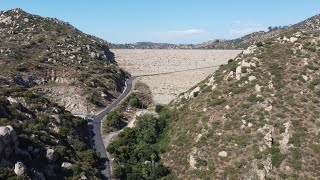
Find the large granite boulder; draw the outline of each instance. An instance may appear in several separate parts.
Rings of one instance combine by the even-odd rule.
[[[21,162],[18,162],[15,164],[14,171],[17,176],[20,176],[26,173],[27,169],[25,165]]]
[[[54,163],[57,159],[58,158],[58,154],[52,149],[48,149],[46,153],[46,157],[47,159],[50,163]]]

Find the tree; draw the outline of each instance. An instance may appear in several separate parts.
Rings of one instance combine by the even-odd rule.
[[[134,96],[132,96],[129,101],[129,104],[133,107],[140,108],[141,106],[141,102],[138,97]]]
[[[108,130],[110,130],[114,129],[118,130],[124,127],[127,124],[123,121],[124,119],[124,118],[123,114],[118,112],[119,111],[111,111],[107,116],[106,120],[105,120]]]

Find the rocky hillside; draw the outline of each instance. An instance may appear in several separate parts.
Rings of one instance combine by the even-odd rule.
[[[167,152],[162,157],[165,164],[171,168],[173,174],[179,179],[318,179],[320,175],[319,167],[320,163],[320,105],[320,76],[319,72],[320,64],[320,31],[306,31],[302,29],[293,29],[287,32],[282,33],[271,39],[264,41],[257,46],[251,46],[236,58],[232,60],[226,65],[221,66],[213,75],[174,101],[171,106],[175,111],[175,119],[171,124],[167,135],[170,139]]]
[[[210,49],[245,49],[251,45],[254,44],[258,43],[277,36],[280,34],[297,28],[305,30],[319,30],[320,28],[320,15],[315,15],[315,16],[291,26],[278,27],[272,28],[267,32],[261,31],[252,33],[237,39],[231,40],[220,40],[205,42],[205,43],[193,46],[193,48]]]
[[[59,106],[55,103],[52,103],[44,97],[33,93],[26,88],[18,85],[13,81],[8,81],[1,78],[0,81],[0,179],[36,179],[40,180],[47,179],[94,179],[98,177],[98,156],[93,153],[87,146],[88,138],[87,122],[83,119],[74,117],[70,112],[65,111],[65,108]]]
[[[0,72],[0,76],[5,79],[14,81],[17,84],[27,88],[34,92],[43,94],[52,101],[57,103],[73,113],[84,113],[88,111],[96,111],[105,106],[115,97],[117,97],[122,90],[125,81],[126,75],[117,65],[114,60],[114,54],[110,52],[105,41],[81,32],[67,23],[53,18],[45,18],[29,14],[19,9],[0,12],[0,66],[3,67]]]

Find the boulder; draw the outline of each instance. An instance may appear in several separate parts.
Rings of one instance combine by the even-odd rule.
[[[5,126],[1,126],[0,129],[0,138],[6,146],[7,145],[11,142],[10,130],[9,128]]]
[[[256,50],[257,46],[254,45],[247,48],[247,49],[243,51],[243,53],[244,55],[251,54]]]
[[[52,149],[48,149],[46,153],[46,157],[47,159],[50,163],[54,163],[57,159],[58,158],[58,154]]]
[[[61,166],[63,169],[71,169],[69,168],[73,165],[71,163],[67,162],[63,162]]]
[[[16,132],[15,131],[12,126],[8,125],[10,126],[6,126],[9,130],[10,135],[12,143],[15,144],[16,144],[18,139],[17,136]]]
[[[240,80],[242,71],[241,72],[242,67],[240,66],[239,65],[236,69],[236,79],[239,80]]]
[[[261,86],[257,84],[255,86],[255,91],[257,92],[261,92]]]
[[[96,59],[97,58],[97,54],[95,52],[91,52],[90,55],[90,56],[92,59]]]
[[[249,76],[248,79],[250,81],[256,80],[256,77],[254,76]]]
[[[218,153],[218,156],[223,157],[227,157],[228,155],[229,154],[225,151],[222,151]]]
[[[304,75],[302,75],[302,78],[306,81],[308,81],[308,76]]]
[[[289,41],[292,43],[296,42],[298,39],[297,37],[291,37]]]
[[[89,178],[84,174],[81,175],[79,180],[89,180]]]
[[[56,122],[60,124],[61,123],[61,119],[59,115],[55,114],[50,116],[53,117],[56,121]]]
[[[18,161],[15,165],[14,170],[15,174],[18,176],[20,176],[26,173],[27,169],[25,165],[21,162]]]

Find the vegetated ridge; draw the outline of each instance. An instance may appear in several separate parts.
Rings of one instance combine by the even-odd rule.
[[[80,118],[75,117],[70,113],[84,113],[97,111],[108,104],[122,92],[127,74],[119,68],[114,60],[114,54],[109,51],[108,44],[103,40],[83,33],[67,23],[53,18],[45,18],[27,13],[19,9],[0,12],[0,141],[0,179],[9,179],[13,178],[24,179],[99,179],[98,166],[99,168],[98,157],[88,146],[88,131],[87,122]]]
[[[114,59],[114,54],[110,52],[106,42],[98,38],[83,33],[78,30],[67,23],[51,18],[44,18],[26,13],[20,9],[0,12],[0,66],[5,68],[1,69],[0,74],[3,78],[10,79],[22,86],[27,87],[34,92],[40,93],[74,113],[85,113],[88,111],[93,112],[97,111],[108,104],[121,93],[127,75],[117,65]]]
[[[229,61],[228,65],[223,65],[211,76],[187,92],[183,94],[170,105],[175,112],[175,119],[170,123],[167,137],[171,140],[168,144],[168,151],[162,155],[164,164],[169,167],[176,178],[181,179],[292,179],[318,179],[320,175],[319,169],[320,161],[320,143],[319,139],[320,115],[320,77],[319,73],[320,63],[320,40],[319,21],[311,17],[312,24],[306,23],[290,27],[288,31],[279,34],[272,38],[251,46],[236,58]]]

